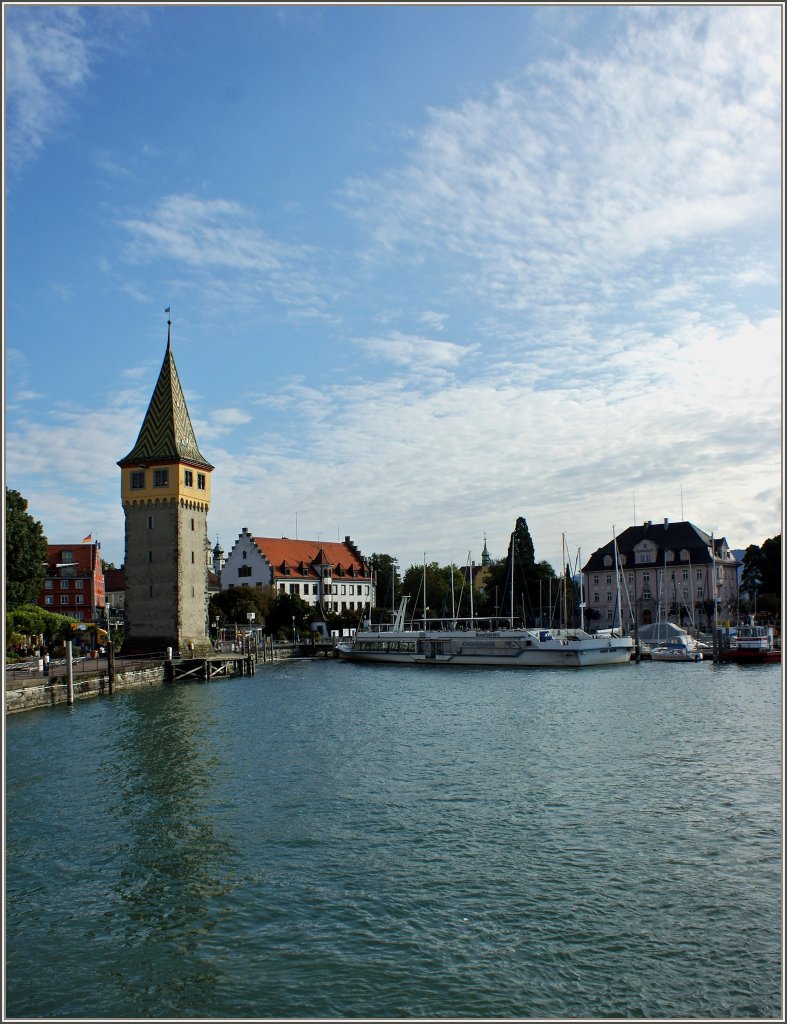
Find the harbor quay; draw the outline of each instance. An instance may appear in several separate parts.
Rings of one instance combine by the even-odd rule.
[[[333,643],[271,643],[199,657],[182,657],[165,653],[141,657],[73,658],[70,674],[66,658],[50,663],[46,672],[35,662],[19,666],[6,666],[5,681],[5,712],[9,714],[75,702],[85,698],[112,694],[117,692],[189,681],[208,681],[254,674],[259,665],[287,659],[324,659],[335,655]]]

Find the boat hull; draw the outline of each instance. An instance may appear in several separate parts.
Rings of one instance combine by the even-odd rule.
[[[427,634],[406,634],[374,633],[360,634],[352,641],[339,643],[335,649],[339,657],[353,662],[388,663],[439,667],[534,668],[565,667],[577,668],[630,663],[634,648],[632,639],[627,637],[598,640],[590,637],[540,640],[538,632],[515,632],[496,634],[445,633]]]
[[[740,664],[759,664],[781,662],[781,650],[761,651],[733,650],[724,651],[721,658],[722,662],[726,662]]]
[[[701,651],[690,652],[657,652],[651,651],[650,657],[652,661],[669,662],[699,662],[703,660],[703,655]]]

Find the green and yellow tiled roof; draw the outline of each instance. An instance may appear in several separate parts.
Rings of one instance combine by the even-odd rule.
[[[155,389],[136,442],[130,453],[118,462],[120,466],[145,462],[168,461],[182,461],[211,470],[213,466],[204,458],[199,449],[178,376],[170,344],[168,339],[167,349]]]

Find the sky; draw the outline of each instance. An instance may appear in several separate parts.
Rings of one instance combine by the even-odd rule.
[[[492,558],[504,556],[517,517],[525,517],[540,561],[582,560],[633,523],[686,520],[742,549],[780,533],[782,517],[782,4],[706,5],[28,5],[4,4],[4,474],[53,544],[99,539],[103,557],[119,566],[125,556],[119,461],[134,445],[164,357],[170,308],[173,353],[201,452],[214,465],[208,539],[229,551],[240,533],[333,541],[349,535],[364,554],[390,553],[401,565],[479,561],[485,538]]]

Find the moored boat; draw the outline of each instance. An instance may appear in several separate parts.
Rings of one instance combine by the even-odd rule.
[[[354,637],[339,642],[336,646],[338,656],[349,661],[470,667],[504,667],[521,668],[601,666],[630,663],[633,651],[633,638],[624,636],[594,637],[580,629],[551,630],[536,628],[478,629],[472,622],[464,629],[459,621],[450,622],[447,628],[430,628],[426,622],[423,629],[406,629],[404,620],[407,598],[403,599],[392,625],[370,626],[357,631]]]
[[[721,661],[742,664],[754,664],[776,662],[781,662],[781,648],[775,638],[772,627],[752,625],[739,626],[731,639],[730,646],[722,648]]]
[[[698,642],[688,635],[675,637],[650,648],[650,658],[654,661],[685,662],[698,662],[703,660],[703,652]]]

